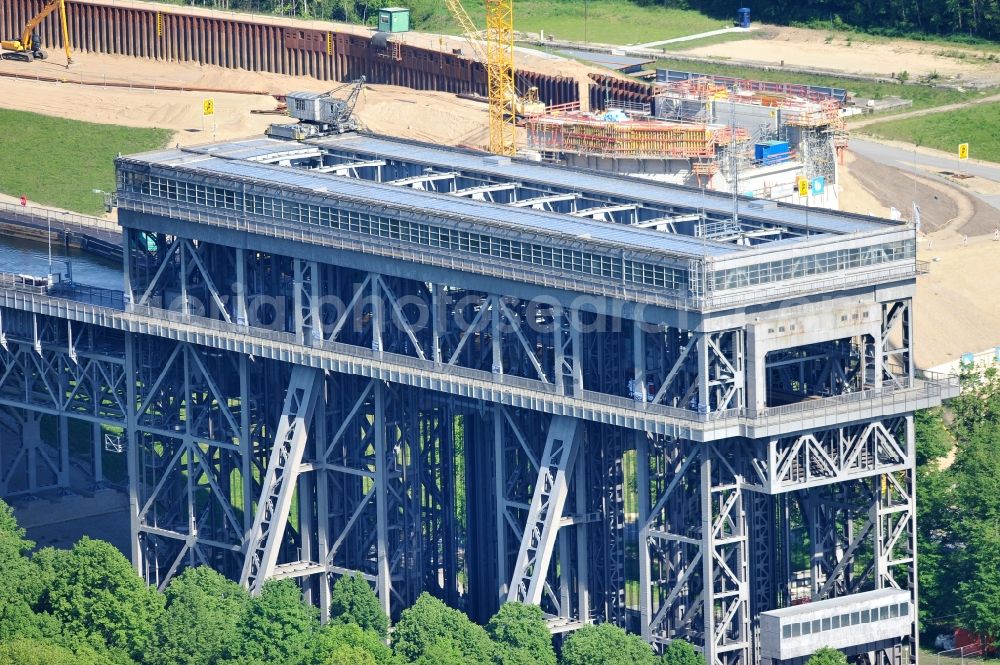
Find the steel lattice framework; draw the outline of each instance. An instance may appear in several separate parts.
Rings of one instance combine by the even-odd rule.
[[[516,153],[516,129],[515,118],[517,97],[514,76],[513,0],[486,0],[486,60],[489,113],[489,148],[493,154],[512,156]]]
[[[385,610],[394,618],[424,590],[484,621],[506,600],[539,604],[557,634],[603,620],[627,627],[660,648],[673,639],[690,639],[714,665],[758,662],[760,614],[810,599],[841,598],[871,589],[902,588],[916,601],[913,412],[956,393],[956,382],[922,375],[913,367],[910,335],[914,275],[912,253],[873,274],[859,262],[886,258],[863,248],[907,232],[888,226],[840,237],[830,229],[807,245],[768,251],[768,259],[845,249],[842,272],[767,287],[730,287],[732,266],[692,254],[671,257],[684,298],[664,284],[640,284],[655,257],[621,246],[616,261],[634,266],[598,280],[570,272],[605,251],[611,241],[578,236],[610,230],[648,245],[663,242],[659,232],[628,230],[655,206],[637,202],[630,222],[610,218],[582,225],[571,240],[553,233],[537,255],[574,243],[562,272],[532,272],[525,255],[499,262],[486,253],[514,240],[457,235],[454,264],[440,262],[434,249],[407,250],[454,222],[458,233],[508,231],[522,213],[538,225],[522,237],[537,243],[547,224],[581,217],[544,205],[599,196],[598,185],[628,190],[632,180],[578,181],[576,197],[541,189],[538,173],[558,179],[565,171],[512,163],[507,183],[478,157],[423,147],[440,162],[437,168],[353,141],[349,150],[272,141],[230,158],[174,151],[119,161],[119,214],[126,250],[124,295],[71,285],[60,291],[9,281],[0,298],[0,494],[14,496],[68,486],[70,430],[89,435],[98,451],[108,433],[121,432],[128,465],[134,564],[149,582],[163,588],[186,565],[208,564],[257,592],[266,579],[294,578],[325,614],[335,578],[357,572],[373,585]],[[741,265],[760,259],[728,234],[726,240],[699,239],[690,246],[725,253],[732,246]],[[899,662],[903,637],[863,648],[869,662]],[[794,215],[780,208],[771,221],[747,210],[746,224],[783,224],[794,239]],[[488,197],[531,187],[531,207]],[[406,197],[424,203],[402,235]],[[321,190],[301,178],[305,168],[324,170]],[[680,221],[668,241],[687,247]],[[464,208],[446,208],[471,193],[479,197]],[[447,172],[454,189],[425,191],[443,182]],[[470,210],[497,218],[484,224]],[[249,149],[238,143],[212,152]]]

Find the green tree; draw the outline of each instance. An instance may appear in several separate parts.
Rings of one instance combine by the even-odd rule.
[[[43,639],[23,638],[17,638],[12,640],[0,643],[0,665],[104,665],[108,661],[98,656],[99,655],[87,645],[80,645],[75,651],[66,647]]]
[[[680,639],[674,639],[667,646],[662,657],[662,665],[704,665],[705,661],[703,656],[694,650],[693,646],[687,641]]]
[[[914,415],[915,437],[917,460],[918,467],[936,462],[945,457],[952,450],[954,442],[945,425],[942,410],[938,408],[917,411]]]
[[[71,634],[86,637],[94,642],[139,658],[147,653],[153,642],[153,628],[163,610],[164,597],[154,589],[148,588],[125,557],[114,547],[108,543],[83,537],[71,550],[50,550],[35,557],[40,563],[38,570],[45,585],[39,597],[39,609],[51,613]]]
[[[969,538],[963,577],[958,585],[957,594],[962,600],[960,615],[962,623],[968,630],[994,638],[1000,637],[1000,523],[994,521],[977,525]]]
[[[157,642],[144,660],[151,665],[211,665],[219,661],[225,653],[237,649],[239,621],[249,602],[249,597],[242,587],[206,566],[188,569],[172,580],[166,590],[166,609],[157,624]]]
[[[32,571],[32,566],[27,555],[34,546],[33,542],[26,539],[25,532],[18,524],[10,507],[0,500],[0,641],[8,640],[16,636],[31,636],[37,634],[36,619],[32,606],[38,594],[37,577]]]
[[[319,629],[318,610],[303,602],[300,589],[292,579],[266,582],[259,597],[250,599],[240,619],[238,628],[239,644],[228,652],[229,662],[245,665],[249,662],[274,663],[297,663],[308,656],[310,643]]]
[[[960,445],[952,469],[955,495],[954,499],[958,508],[958,516],[965,525],[975,521],[993,521],[1000,520],[1000,453],[1000,423],[980,423]]]
[[[544,621],[543,613],[538,606],[512,602],[501,605],[499,610],[490,620],[487,626],[487,632],[497,646],[501,663],[508,665],[515,663],[536,663],[540,665],[556,665],[556,657],[550,633]]]
[[[405,609],[393,633],[393,645],[397,655],[409,661],[419,661],[431,647],[449,638],[463,659],[463,665],[489,664],[495,660],[496,649],[485,630],[471,621],[461,612],[450,608],[427,593],[423,593],[412,607]]]
[[[414,665],[466,665],[466,661],[462,651],[454,641],[448,638],[444,638],[430,645],[424,653],[415,661]]]
[[[349,645],[340,645],[332,652],[324,662],[323,665],[378,665],[377,662],[371,654],[363,649]]]
[[[321,628],[311,643],[309,656],[305,660],[306,665],[327,665],[338,651],[343,651],[342,647],[347,647],[367,653],[373,660],[376,665],[392,665],[395,661],[391,650],[376,632],[369,630],[364,630],[356,624],[344,623],[330,623]]]
[[[363,629],[373,631],[384,638],[388,633],[388,618],[382,608],[377,597],[368,582],[359,575],[344,575],[334,584],[331,596],[331,618],[336,622],[357,624]]]
[[[655,665],[657,660],[650,646],[638,636],[628,634],[620,628],[612,624],[604,624],[587,626],[575,632],[567,639],[562,652],[562,665]]]
[[[979,426],[990,423],[1000,424],[1000,372],[994,366],[985,369],[979,368],[964,368],[960,377],[962,393],[947,404],[953,418],[950,429],[959,441],[969,438]]]
[[[827,647],[823,647],[814,653],[807,662],[806,665],[847,665],[847,658],[841,651]]]

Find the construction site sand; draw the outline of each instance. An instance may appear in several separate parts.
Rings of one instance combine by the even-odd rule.
[[[281,115],[253,114],[250,110],[274,110],[278,102],[270,95],[138,89],[57,83],[0,77],[0,107],[32,111],[72,119],[139,127],[156,127],[174,130],[173,142],[186,145],[261,135],[270,123],[282,120]],[[236,71],[190,63],[163,63],[122,56],[81,54],[69,71],[55,59],[31,64],[0,59],[0,71],[73,80],[139,82],[148,85],[184,85],[285,94],[294,90],[327,91],[333,84],[309,78]],[[372,131],[450,145],[482,146],[486,141],[488,117],[485,105],[449,94],[383,85],[366,85],[355,110],[360,119]],[[202,115],[202,100],[208,97],[215,99],[215,117],[206,119]]]
[[[857,158],[848,151],[845,155],[845,163],[841,165],[839,172],[839,180],[840,188],[839,197],[840,209],[847,212],[882,217],[889,217],[889,209],[882,202],[863,187],[854,174]]]
[[[913,78],[928,75],[934,72],[947,77],[959,75],[965,79],[993,81],[1000,85],[1000,66],[977,57],[983,54],[973,48],[937,44],[905,40],[885,40],[853,35],[849,46],[845,35],[836,35],[828,44],[826,40],[830,35],[827,31],[781,27],[758,32],[754,38],[699,47],[684,51],[684,55],[693,55],[728,58],[738,61],[761,62],[874,75],[885,76],[905,71]],[[942,53],[966,53],[966,58],[948,57]]]
[[[992,235],[971,237],[965,245],[963,238],[945,235],[926,238],[919,246],[918,259],[930,261],[930,274],[918,278],[915,307],[916,363],[922,367],[932,367],[955,360],[965,353],[976,353],[1000,344],[1000,278],[996,267],[1000,264],[1000,242],[994,242]]]
[[[916,344],[915,360],[919,367],[933,367],[954,361],[965,353],[982,351],[1000,344],[1000,244],[994,240],[994,230],[1000,223],[1000,213],[957,186],[935,177],[932,173],[919,177],[915,189],[913,177],[897,170],[848,153],[846,166],[841,168],[841,203],[844,210],[866,214],[873,212],[887,217],[888,206],[904,209],[916,192],[923,213],[923,230],[918,247],[918,259],[929,262],[930,272],[918,278],[914,320]]]

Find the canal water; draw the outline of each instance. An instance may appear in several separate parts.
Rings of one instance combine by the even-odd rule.
[[[78,250],[63,248],[60,244],[54,243],[52,249],[52,273],[60,276],[65,282],[72,274],[72,281],[105,289],[122,290],[124,282],[122,264],[94,256]],[[0,235],[0,272],[31,275],[44,278],[48,273],[48,249],[46,244],[7,236]]]

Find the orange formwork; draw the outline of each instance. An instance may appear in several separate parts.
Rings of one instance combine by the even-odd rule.
[[[720,146],[727,145],[734,139],[741,144],[749,139],[746,129],[737,129],[735,138],[729,127],[721,125],[693,124],[637,119],[615,121],[588,114],[565,114],[533,117],[527,120],[528,147],[535,150],[567,152],[614,157],[694,159],[714,158]]]

